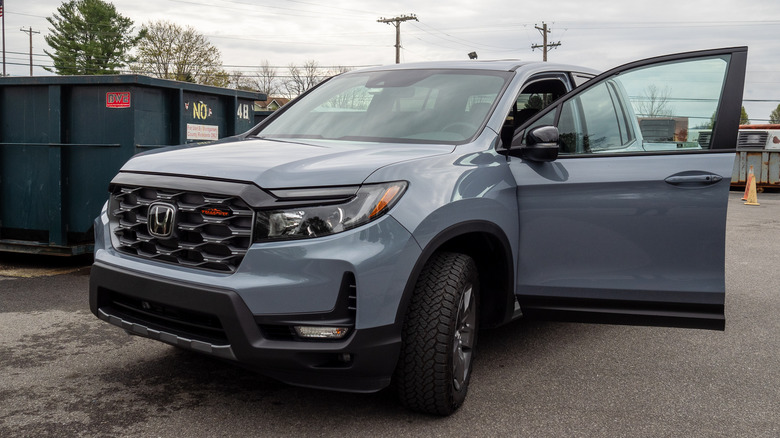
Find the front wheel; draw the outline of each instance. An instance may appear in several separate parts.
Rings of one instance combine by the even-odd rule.
[[[399,396],[402,403],[412,410],[431,414],[450,415],[463,403],[467,393],[477,338],[479,302],[478,272],[475,263],[469,256],[455,253],[439,253],[429,260],[420,275],[405,319],[402,337],[402,349],[395,377]]]

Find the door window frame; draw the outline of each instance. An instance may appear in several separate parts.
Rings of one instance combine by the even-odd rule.
[[[726,55],[730,56],[724,78],[724,82],[716,111],[715,124],[712,131],[712,138],[709,150],[688,150],[644,151],[617,153],[604,152],[600,153],[570,154],[562,154],[558,159],[585,158],[615,156],[635,156],[640,155],[721,153],[727,151],[735,151],[739,125],[740,109],[742,104],[748,47],[736,47],[689,52],[660,56],[632,62],[609,70],[578,86],[543,110],[516,127],[510,149],[522,147],[527,129],[550,112],[555,112],[554,127],[559,125],[563,104],[579,94],[607,81],[614,76],[629,70],[680,61],[692,61],[699,58],[711,58]]]

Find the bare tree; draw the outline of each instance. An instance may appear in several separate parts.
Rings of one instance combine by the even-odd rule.
[[[337,66],[333,68],[328,72],[328,76],[333,76],[341,74],[346,73],[352,70],[351,68],[344,66]]]
[[[256,76],[254,83],[255,88],[261,92],[266,94],[270,97],[274,95],[278,95],[280,91],[280,80],[278,76],[277,69],[271,66],[268,60],[263,60],[260,65],[260,68]]]
[[[644,99],[637,102],[637,115],[641,117],[671,117],[673,114],[673,109],[669,103],[669,98],[671,94],[671,91],[667,85],[663,90],[659,90],[654,83],[646,87],[644,94]]]
[[[324,80],[332,76],[348,72],[352,69],[348,67],[342,66],[338,66],[328,69],[319,66],[318,62],[314,60],[310,60],[305,62],[302,66],[297,66],[292,63],[288,65],[287,70],[288,75],[282,87],[288,98],[293,98],[305,92],[311,88],[317,85]]]
[[[222,67],[221,54],[218,48],[210,43],[206,37],[190,27],[183,28],[177,24],[166,21],[156,21],[144,25],[142,29],[144,36],[138,45],[137,56],[138,61],[130,67],[135,72],[151,75],[160,78],[177,80],[224,87],[230,85],[230,75]]]
[[[293,98],[303,93],[316,85],[323,80],[326,76],[319,73],[321,69],[316,61],[310,60],[304,63],[301,67],[291,64],[288,67],[288,77],[285,83],[285,90],[289,98]]]
[[[258,91],[258,88],[256,82],[253,77],[245,75],[242,71],[233,71],[230,75],[230,88],[247,91]]]

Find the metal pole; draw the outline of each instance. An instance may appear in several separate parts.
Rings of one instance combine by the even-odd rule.
[[[29,42],[30,51],[29,49],[30,65],[30,76],[33,76],[33,45],[32,38],[33,34],[38,34],[41,32],[37,31],[33,31],[32,26],[28,29],[20,28],[21,31],[29,34],[30,44]]]
[[[4,19],[5,15],[4,4],[4,0],[0,0],[0,13],[2,16],[2,48],[3,56],[2,54],[3,62],[3,77],[7,76],[6,75],[6,71],[5,36],[5,21]]]

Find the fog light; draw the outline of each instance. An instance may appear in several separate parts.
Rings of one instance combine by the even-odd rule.
[[[308,326],[295,326],[294,328],[298,336],[305,338],[326,339],[342,339],[348,332],[350,328],[340,327],[330,327]]]

